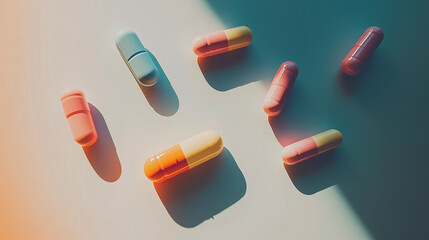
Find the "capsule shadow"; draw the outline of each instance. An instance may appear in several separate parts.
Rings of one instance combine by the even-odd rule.
[[[106,123],[102,115],[98,109],[90,103],[89,104],[90,111],[93,118],[98,137],[96,142],[94,145],[87,147],[82,147],[88,160],[95,171],[102,179],[108,182],[114,182],[118,180],[121,175],[121,164],[118,156],[116,150],[114,143],[109,131]]]
[[[229,150],[224,148],[221,154],[217,157],[193,169],[183,173],[173,178],[161,183],[153,183],[159,197],[172,219],[181,226],[189,228],[194,227],[213,217],[235,203],[244,196],[247,188],[245,179]]]
[[[374,71],[379,71],[379,69],[375,67],[382,65],[382,59],[380,59],[379,54],[378,55],[376,51],[367,61],[361,72],[359,74],[352,76],[345,74],[340,68],[337,75],[337,76],[339,84],[341,88],[341,89],[345,95],[351,95],[357,91],[357,90],[362,83],[366,79],[374,73]]]
[[[148,50],[147,51],[159,72],[158,78],[158,82],[153,86],[149,87],[145,87],[139,84],[138,84],[141,90],[145,96],[147,100],[154,110],[161,115],[166,116],[171,116],[175,114],[178,110],[179,106],[179,100],[177,95],[172,87],[170,82],[162,68],[157,60],[153,54]]]
[[[357,89],[359,81],[360,81],[360,77],[359,75],[355,76],[350,76],[346,74],[340,69],[338,72],[338,75],[337,75],[340,86],[342,90],[345,95],[350,95]]]
[[[204,58],[198,58],[197,61],[203,75],[211,87],[219,91],[225,91],[256,81],[263,80],[264,74],[261,70],[261,63],[255,51],[252,47],[246,47],[229,52]]]
[[[291,91],[290,95],[285,103],[284,107],[280,114],[276,116],[268,116],[268,121],[272,129],[274,134],[278,141],[283,147],[299,140],[307,137],[314,133],[314,130],[325,127],[321,124],[307,117],[307,116],[313,112],[301,107],[301,104],[308,105],[311,100],[304,97],[299,97],[304,95],[300,86],[296,84]],[[310,125],[312,128],[307,127]]]
[[[341,153],[341,148],[331,150],[322,154],[306,160],[295,165],[284,165],[286,171],[296,188],[302,193],[307,195],[311,195],[338,183],[342,175],[345,171],[346,163],[343,158],[340,157]]]

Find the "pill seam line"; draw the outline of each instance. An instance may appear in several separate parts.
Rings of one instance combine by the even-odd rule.
[[[289,71],[287,69],[283,68],[282,68],[280,72],[274,80],[273,80],[271,85],[277,85],[282,86],[286,88],[288,87],[286,85],[288,84],[283,84],[279,83],[279,80],[285,71]]]
[[[75,96],[79,97],[83,95],[79,93],[72,93],[74,94],[70,94],[66,96],[64,96],[59,100],[63,101],[68,98],[73,97],[77,97]]]
[[[126,61],[129,61],[135,56],[141,53],[147,52],[144,50],[141,51],[139,51],[130,56],[128,60]]]
[[[79,113],[83,113],[90,112],[89,110],[78,110],[73,112],[72,112],[67,115],[66,118],[72,117],[71,116]]]

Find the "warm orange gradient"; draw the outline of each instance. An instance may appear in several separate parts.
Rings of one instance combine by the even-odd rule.
[[[41,129],[34,128],[32,114],[37,114],[37,110],[29,101],[33,100],[26,97],[30,91],[38,91],[38,85],[35,81],[39,76],[33,75],[26,69],[30,60],[27,56],[31,53],[35,53],[34,44],[38,42],[34,35],[37,30],[37,21],[32,14],[40,8],[31,1],[17,1],[0,1],[0,27],[1,31],[0,46],[0,80],[2,87],[0,98],[0,108],[2,112],[0,116],[0,239],[45,239],[60,238],[62,229],[58,226],[62,218],[58,218],[53,210],[58,208],[52,198],[52,193],[46,191],[47,186],[42,183],[42,179],[34,174],[36,169],[41,169],[38,160],[41,155],[38,145],[47,140],[41,140]],[[22,136],[30,136],[23,140]]]
[[[28,202],[28,197],[23,192],[22,187],[26,185],[25,180],[18,177],[18,175],[28,173],[30,169],[17,169],[13,161],[19,161],[31,156],[26,156],[20,148],[27,147],[17,138],[18,134],[14,131],[25,131],[30,129],[25,127],[17,129],[13,126],[24,125],[24,119],[17,117],[22,112],[23,102],[18,100],[24,95],[24,89],[17,89],[17,84],[9,79],[23,80],[25,77],[19,74],[19,67],[23,61],[20,58],[25,51],[26,41],[21,34],[28,30],[29,12],[29,6],[25,6],[21,1],[0,1],[0,7],[1,11],[0,18],[0,29],[2,29],[0,49],[0,79],[3,89],[7,89],[7,91],[2,91],[0,97],[0,107],[2,110],[0,117],[0,221],[0,239],[28,239],[36,237],[43,238],[44,232],[40,226],[36,217],[36,210]]]

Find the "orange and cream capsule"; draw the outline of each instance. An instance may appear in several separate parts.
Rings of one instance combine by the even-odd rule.
[[[146,160],[144,167],[144,172],[149,179],[154,182],[160,182],[173,177],[179,174],[195,167],[217,156],[222,152],[223,144],[221,136],[216,131],[206,131],[181,142]]]
[[[337,147],[342,143],[342,134],[338,130],[332,129],[313,136],[294,143],[287,146],[283,148],[282,153],[282,158],[285,164],[289,165],[293,165],[300,162],[308,159],[315,156]]]
[[[234,28],[223,30],[202,36],[194,40],[193,46],[193,50],[195,54],[199,57],[206,57],[215,55],[235,50],[241,48],[246,47],[251,44],[252,38],[252,31],[248,27],[244,26],[240,26]]]

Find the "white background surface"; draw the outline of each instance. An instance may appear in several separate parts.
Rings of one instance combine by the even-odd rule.
[[[2,32],[9,45],[2,45],[2,60],[8,67],[1,75],[8,88],[2,90],[2,107],[8,109],[7,115],[2,115],[2,142],[8,144],[2,147],[3,168],[15,177],[4,182],[10,194],[19,194],[22,198],[6,208],[16,208],[37,225],[33,234],[53,239],[365,239],[373,237],[337,183],[352,173],[334,166],[344,159],[349,158],[359,150],[352,134],[359,131],[340,123],[362,115],[361,123],[370,126],[365,132],[382,126],[379,118],[366,109],[368,104],[343,94],[336,75],[341,59],[364,29],[374,23],[369,18],[356,28],[344,30],[348,36],[334,52],[335,42],[327,46],[332,55],[324,58],[332,68],[320,73],[319,83],[304,72],[315,65],[299,62],[299,49],[292,49],[269,60],[258,39],[258,31],[254,31],[255,38],[249,50],[228,68],[215,68],[212,73],[203,73],[192,50],[192,41],[196,36],[247,23],[241,22],[225,24],[210,5],[203,1],[42,1],[10,2],[10,12],[3,17],[14,26]],[[262,109],[263,100],[275,71],[283,61],[296,59],[301,71],[286,111],[291,108],[292,119],[284,133],[289,143],[331,128],[337,128],[344,133],[344,143],[327,166],[315,167],[309,174],[314,174],[304,186],[294,183],[282,164],[280,153],[282,146]],[[96,173],[81,147],[74,142],[59,101],[60,93],[69,88],[80,88],[103,116],[114,144],[122,168],[118,181],[108,182]],[[218,158],[216,163],[190,171],[165,192],[169,202],[163,203],[154,186],[144,175],[143,165],[146,158],[208,128],[219,132],[231,157]],[[159,95],[150,97],[151,106],[119,55],[114,43],[115,34],[123,28],[133,29],[156,58],[169,81]],[[12,218],[7,226],[10,236],[19,236],[20,228],[13,225],[20,220]],[[104,157],[115,163],[114,152],[110,148]],[[375,64],[388,54],[382,48]],[[348,181],[356,183],[362,175],[354,174]],[[371,86],[371,81],[366,82],[358,91]],[[109,167],[99,162],[100,172]],[[266,27],[274,36],[278,29]],[[322,60],[324,56],[315,56],[314,63]],[[182,195],[171,188],[183,189]],[[234,80],[243,82],[234,86]],[[351,168],[357,164],[353,158]],[[394,56],[389,61],[395,65]],[[221,80],[228,83],[218,85]]]

